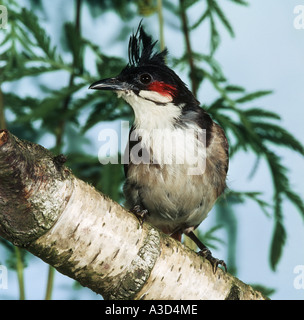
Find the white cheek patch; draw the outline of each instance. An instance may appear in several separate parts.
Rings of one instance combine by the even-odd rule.
[[[119,98],[123,97],[123,92],[121,91],[116,91],[117,97]]]
[[[147,99],[153,101],[157,103],[167,103],[172,102],[173,99],[171,95],[170,94],[166,95],[163,95],[155,91],[142,90],[139,92],[139,96],[145,99]]]
[[[129,96],[133,93],[129,90],[117,90],[116,93],[118,98],[123,98],[127,96]]]

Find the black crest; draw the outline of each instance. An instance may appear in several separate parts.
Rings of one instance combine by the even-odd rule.
[[[167,49],[160,52],[154,52],[154,48],[157,42],[157,41],[153,42],[152,37],[146,34],[142,26],[142,21],[141,21],[135,34],[130,37],[129,44],[128,52],[129,60],[129,65],[136,67],[146,65],[165,65],[165,58],[168,53]]]

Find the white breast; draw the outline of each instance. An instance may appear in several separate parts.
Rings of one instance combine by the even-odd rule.
[[[155,92],[141,91],[139,96],[130,91],[119,94],[133,107],[135,115],[135,121],[134,123],[135,129],[130,139],[136,142],[140,136],[142,146],[149,152],[148,159],[147,154],[142,155],[143,159],[140,159],[138,152],[134,152],[130,160],[137,164],[141,162],[146,163],[153,163],[161,165],[170,164],[187,164],[190,169],[190,174],[197,174],[195,168],[199,168],[199,173],[203,173],[206,156],[205,141],[205,132],[194,125],[191,125],[186,128],[182,128],[175,125],[181,114],[181,110],[182,106],[177,106],[167,100],[170,99]]]
[[[149,95],[149,99],[158,99],[159,104],[147,99],[146,94],[139,96],[131,92],[125,92],[120,95],[132,106],[135,114],[134,130],[130,137],[135,143],[134,149],[138,147],[137,142],[141,136],[140,146],[149,152],[148,156],[135,151],[134,153],[130,152],[130,162],[137,165],[130,165],[128,169],[128,176],[124,188],[128,203],[132,206],[141,202],[150,212],[148,219],[152,224],[164,230],[175,232],[177,228],[197,225],[204,219],[213,204],[213,196],[207,196],[205,202],[203,198],[208,192],[213,193],[204,174],[206,158],[205,133],[194,124],[189,124],[188,127],[178,125],[178,120],[181,115],[182,106],[176,106],[172,102],[164,103],[161,97]],[[141,155],[145,159],[140,159]]]

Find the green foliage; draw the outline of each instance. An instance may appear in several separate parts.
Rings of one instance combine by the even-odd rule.
[[[234,36],[233,28],[225,15],[214,0],[207,0],[205,10],[199,20],[187,29],[194,29],[199,27],[209,18],[211,34],[210,51],[207,55],[191,51],[191,46],[187,45],[187,50],[181,60],[175,60],[176,64],[186,62],[186,57],[191,57],[194,65],[192,72],[198,72],[201,76],[191,77],[192,82],[199,81],[192,88],[198,88],[203,82],[208,80],[219,93],[219,97],[210,106],[203,106],[224,129],[229,139],[231,159],[240,150],[253,152],[257,157],[267,162],[272,177],[274,190],[273,197],[273,211],[274,229],[270,249],[270,266],[274,271],[279,261],[287,236],[283,221],[282,202],[284,197],[294,204],[304,219],[304,210],[303,200],[291,188],[288,177],[288,169],[283,165],[282,160],[273,150],[273,148],[284,147],[295,151],[304,156],[304,149],[302,144],[280,125],[275,123],[281,119],[278,114],[249,104],[256,103],[256,99],[272,94],[272,90],[263,90],[247,93],[244,87],[229,84],[220,67],[214,58],[214,54],[219,44],[219,34],[214,21],[216,15],[230,35]],[[252,193],[244,192],[234,192],[233,197],[238,197],[239,201],[243,201],[244,197],[250,197],[264,210],[271,206],[258,198],[259,192]],[[188,4],[181,7],[185,15],[187,9],[199,1],[180,1]],[[232,1],[239,4],[246,5],[246,1]]]
[[[218,230],[223,228],[223,225],[217,225],[204,232],[203,232],[200,230],[198,230],[198,236],[200,239],[208,248],[212,249],[216,249],[219,247],[215,244],[217,243],[223,245],[224,243],[224,241],[217,236],[216,237],[216,233]]]
[[[221,2],[214,0],[180,0],[177,5],[168,0],[162,2],[150,1],[96,1],[77,0],[69,2],[74,13],[74,21],[62,21],[59,29],[61,42],[55,43],[54,37],[48,33],[45,21],[41,19],[41,13],[46,11],[45,3],[40,0],[29,1],[29,5],[23,8],[14,0],[4,0],[3,4],[9,8],[9,28],[0,31],[0,97],[3,95],[3,103],[0,99],[0,115],[4,112],[6,126],[18,137],[37,142],[45,135],[53,138],[52,150],[56,153],[66,152],[68,159],[67,165],[72,168],[75,174],[115,200],[123,203],[121,188],[124,177],[122,165],[101,165],[96,157],[86,153],[84,146],[89,144],[86,134],[100,122],[121,119],[131,120],[133,116],[130,108],[120,99],[113,99],[113,95],[87,91],[88,86],[96,80],[118,74],[127,62],[127,50],[124,57],[114,57],[105,53],[106,43],[101,46],[97,44],[103,37],[104,30],[95,30],[86,38],[83,33],[82,8],[86,5],[93,19],[103,21],[105,15],[111,10],[123,21],[128,21],[140,14],[144,16],[158,14],[160,28],[164,27],[161,16],[160,4],[174,15],[176,24],[182,25],[181,31],[187,44],[184,53],[172,58],[171,66],[189,71],[190,82],[195,95],[199,94],[198,89],[207,82],[213,86],[219,96],[211,103],[203,106],[226,131],[230,145],[230,158],[236,157],[239,151],[252,152],[257,158],[256,166],[253,168],[251,176],[255,174],[257,165],[263,160],[267,163],[273,184],[273,203],[264,202],[261,191],[241,191],[229,190],[218,206],[219,211],[229,213],[224,225],[214,227],[201,235],[205,242],[212,248],[224,243],[215,235],[219,228],[226,228],[231,240],[229,255],[236,273],[237,261],[233,254],[237,225],[234,218],[233,206],[249,201],[254,201],[267,216],[273,220],[273,234],[270,243],[270,267],[275,270],[278,264],[288,235],[284,225],[284,213],[282,209],[282,202],[288,199],[296,208],[304,219],[304,203],[300,196],[292,189],[288,177],[288,169],[277,154],[279,148],[286,148],[304,156],[304,148],[300,142],[281,126],[280,115],[257,105],[258,99],[272,94],[272,90],[262,90],[249,92],[241,86],[229,82],[215,57],[221,38],[220,28],[224,29],[231,37],[235,36],[233,26],[220,6]],[[203,27],[209,25],[210,39],[208,52],[197,52],[192,49],[190,35],[192,31]],[[29,80],[36,93],[18,94],[18,84]],[[202,11],[198,20],[188,24],[187,13],[194,8]],[[124,40],[129,29],[121,26],[115,26],[123,31],[113,41]],[[14,255],[12,247],[2,239],[1,246],[6,248],[10,255]],[[225,0],[236,5],[248,5],[245,0]],[[85,57],[90,56],[94,61],[94,72]],[[133,30],[138,21],[132,23]]]
[[[251,284],[251,286],[252,286],[254,290],[260,291],[264,296],[269,297],[275,293],[276,291],[276,289],[267,287],[263,285],[259,284]]]
[[[205,9],[199,19],[190,27],[192,30],[197,28],[201,26],[201,24],[207,20],[209,20],[210,34],[210,55],[214,54],[220,43],[220,34],[217,27],[216,18],[222,24],[229,34],[233,37],[235,36],[233,28],[225,14],[218,4],[218,1],[214,0],[205,0]],[[186,0],[187,4],[184,9],[188,9],[191,6],[202,1],[198,1],[187,1]],[[248,4],[244,1],[235,1],[231,1],[244,5]]]

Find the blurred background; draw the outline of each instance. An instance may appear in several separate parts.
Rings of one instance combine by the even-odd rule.
[[[68,157],[67,164],[79,178],[89,182],[116,201],[123,204],[122,185],[124,178],[122,165],[118,164],[101,165],[98,159],[98,152],[102,144],[98,139],[99,132],[106,128],[115,128],[119,132],[122,120],[133,122],[132,109],[112,93],[88,90],[88,86],[94,81],[118,74],[127,62],[127,47],[130,34],[136,30],[141,18],[146,31],[158,40],[159,49],[168,48],[170,53],[168,63],[187,84],[204,107],[225,130],[229,139],[231,159],[228,175],[228,189],[197,231],[202,240],[212,249],[213,255],[225,260],[231,273],[262,291],[272,299],[304,299],[304,203],[304,166],[303,129],[304,20],[294,10],[297,5],[304,5],[304,1],[250,0],[138,0],[134,1],[86,0],[63,1],[27,0],[1,0],[0,4],[6,6],[8,13],[8,26],[0,28],[0,129],[6,128],[18,137],[38,143],[58,154],[63,153]],[[0,264],[8,269],[7,289],[0,288],[0,299],[103,299],[73,280],[60,274],[37,258],[0,238]],[[121,141],[118,152],[123,151],[125,141]]]

